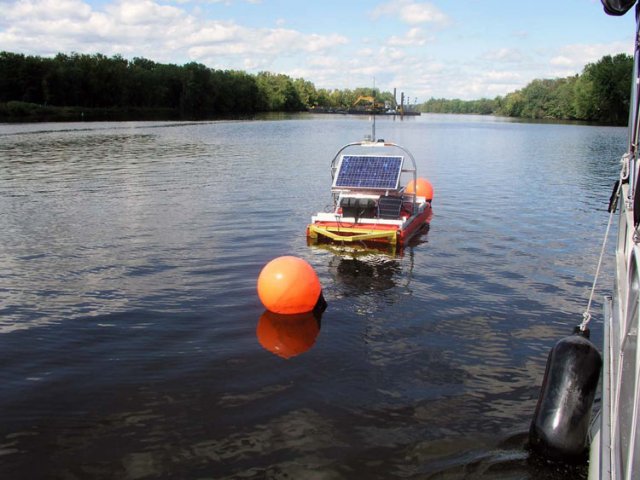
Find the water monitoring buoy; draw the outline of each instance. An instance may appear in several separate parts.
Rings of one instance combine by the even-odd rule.
[[[259,298],[267,310],[280,314],[296,314],[310,312],[314,310],[324,310],[326,303],[322,295],[321,284],[313,267],[303,259],[293,256],[283,256],[272,260],[263,267],[257,282],[257,287]]]
[[[530,429],[529,436],[531,448],[538,453],[553,460],[578,461],[583,459],[587,448],[587,438],[593,402],[599,379],[602,362],[601,355],[588,338],[588,330],[583,331],[578,328],[575,333],[558,341],[549,354],[540,394]]]

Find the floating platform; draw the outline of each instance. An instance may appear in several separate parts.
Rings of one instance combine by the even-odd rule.
[[[335,155],[331,164],[332,188],[332,204],[328,210],[313,215],[307,229],[308,242],[331,242],[341,244],[386,244],[396,248],[402,248],[414,237],[428,227],[433,214],[432,210],[433,188],[427,179],[417,177],[416,163],[413,156],[406,148],[391,142],[366,140],[345,145]]]

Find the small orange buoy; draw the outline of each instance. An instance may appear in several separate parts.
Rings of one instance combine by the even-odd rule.
[[[303,259],[292,256],[282,256],[271,261],[262,269],[257,282],[257,288],[259,297],[266,309],[272,312],[282,314],[298,314],[312,311],[320,299],[321,293],[321,286],[317,275],[312,266]]]
[[[414,193],[418,196],[424,197],[428,200],[432,200],[434,195],[434,189],[431,183],[427,179],[419,177],[416,181],[414,187],[414,182],[412,179],[407,185],[405,191],[407,193]]]
[[[303,353],[309,350],[314,345],[320,329],[319,322],[312,312],[290,315],[281,315],[266,310],[260,318],[257,326],[256,333],[259,343],[267,350],[283,358],[288,359]]]

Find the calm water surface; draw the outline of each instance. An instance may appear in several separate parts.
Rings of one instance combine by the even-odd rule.
[[[330,203],[329,161],[342,144],[363,138],[371,129],[365,117],[303,115],[256,120],[195,123],[111,123],[0,125],[0,478],[97,478],[333,479],[584,478],[584,469],[541,463],[526,452],[526,437],[550,347],[581,321],[608,217],[606,206],[626,139],[625,129],[587,126],[516,123],[490,117],[428,115],[403,120],[378,118],[377,135],[404,145],[416,155],[420,175],[430,178],[436,189],[431,230],[401,255],[358,255],[307,246],[304,230],[312,214]],[[318,272],[329,306],[319,322],[305,317],[294,323],[265,314],[254,289],[259,271],[270,259],[288,253],[308,260]],[[601,345],[600,304],[595,305],[593,340]],[[611,285],[611,263],[606,264],[597,300]],[[278,341],[281,355],[272,354]]]

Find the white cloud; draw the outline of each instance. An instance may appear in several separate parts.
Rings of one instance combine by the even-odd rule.
[[[337,69],[341,66],[341,62],[337,58],[333,56],[312,56],[307,60],[307,65],[311,67],[318,67],[323,69],[327,69],[329,68],[333,69]]]
[[[375,54],[375,50],[369,47],[365,47],[357,51],[356,54],[361,57],[373,57]]]
[[[379,58],[383,58],[391,60],[395,62],[403,61],[407,56],[404,50],[392,47],[383,47],[380,52]],[[394,65],[390,65],[385,68],[392,71],[395,67]]]
[[[3,14],[7,20],[14,21],[27,18],[37,22],[57,19],[61,17],[76,20],[80,20],[87,19],[91,12],[91,7],[79,0],[22,0],[24,1],[14,2],[4,9]]]
[[[218,4],[231,5],[234,3],[242,3],[257,4],[261,4],[263,0],[241,0],[243,1],[236,0],[235,2],[231,0],[163,0],[169,3],[186,4],[190,3],[197,4]]]
[[[512,84],[517,83],[522,80],[521,74],[517,72],[493,71],[488,71],[481,77],[485,80],[495,83],[508,84]]]
[[[336,46],[345,45],[348,43],[348,39],[341,35],[336,34],[326,35],[311,34],[306,36],[303,40],[303,44],[302,47],[305,52],[319,52],[336,47]]]
[[[571,67],[573,66],[575,62],[571,58],[561,55],[554,57],[550,60],[550,64],[556,66],[567,67]]]
[[[521,50],[514,48],[499,48],[499,49],[490,51],[486,53],[482,59],[493,62],[510,63],[522,63],[529,60],[529,55],[525,54]]]
[[[560,48],[556,54],[550,58],[549,64],[555,67],[561,67],[569,75],[581,72],[586,64],[596,62],[605,55],[613,55],[621,53],[633,54],[633,47],[631,43],[617,42],[606,44],[578,44],[568,45]]]
[[[214,24],[185,39],[185,43],[189,45],[188,52],[191,58],[202,60],[222,55],[250,55],[274,57],[281,55],[291,56],[302,52],[313,53],[322,52],[333,47],[345,44],[347,40],[344,36],[337,35],[323,36],[314,34],[306,35],[294,30],[282,29],[250,29],[231,24],[224,25]]]
[[[253,57],[249,58],[245,58],[242,63],[242,70],[249,71],[253,70],[258,71],[268,70],[268,67],[271,61],[272,60],[264,57]],[[223,67],[223,65],[218,65],[218,67]],[[216,66],[215,63],[211,65]]]
[[[406,23],[413,24],[428,23],[445,24],[448,22],[448,18],[439,10],[433,5],[426,3],[409,3],[408,1],[406,5],[400,5],[400,16]]]
[[[175,7],[160,5],[150,0],[140,0],[136,2],[129,2],[125,0],[121,0],[112,6],[107,6],[107,12],[111,13],[113,21],[127,25],[142,25],[149,24],[152,18],[154,24],[165,24],[169,22],[178,21],[182,20],[185,16],[185,12]]]
[[[412,58],[413,71],[409,72],[405,69],[397,73],[393,79],[393,84],[402,89],[412,99],[417,96],[421,102],[432,97],[441,98],[470,100],[483,97],[490,98],[508,93],[522,87],[526,82],[525,78],[520,72],[510,71],[503,71],[496,69],[474,68],[471,64],[463,62],[444,63],[439,61],[429,61],[417,62]]]
[[[404,36],[400,37],[394,36],[390,37],[388,43],[392,46],[404,46],[408,47],[417,46],[422,46],[426,44],[428,39],[423,30],[417,27],[415,28],[411,28]]]
[[[413,25],[425,23],[430,23],[443,26],[449,24],[449,18],[433,4],[426,2],[415,2],[411,0],[392,0],[376,7],[371,13],[372,18],[376,19],[385,18],[393,16],[397,17],[402,21],[408,24]]]
[[[204,45],[213,43],[226,42],[237,40],[241,38],[244,31],[237,25],[231,23],[221,22],[215,22],[197,29],[193,29],[190,34],[183,38],[182,43],[189,45]]]
[[[277,57],[313,53],[319,54],[348,43],[347,37],[336,34],[306,34],[295,30],[282,28],[249,28],[230,21],[209,20],[193,14],[177,6],[163,5],[153,0],[140,0],[136,2],[121,0],[108,4],[101,10],[80,0],[20,0],[9,4],[5,11],[8,26],[0,31],[0,43],[4,50],[44,55],[60,52],[101,53],[112,55],[118,53],[145,57],[158,61],[183,63],[192,60],[213,63],[221,68],[221,57],[230,61],[232,69],[250,65],[264,66]]]

